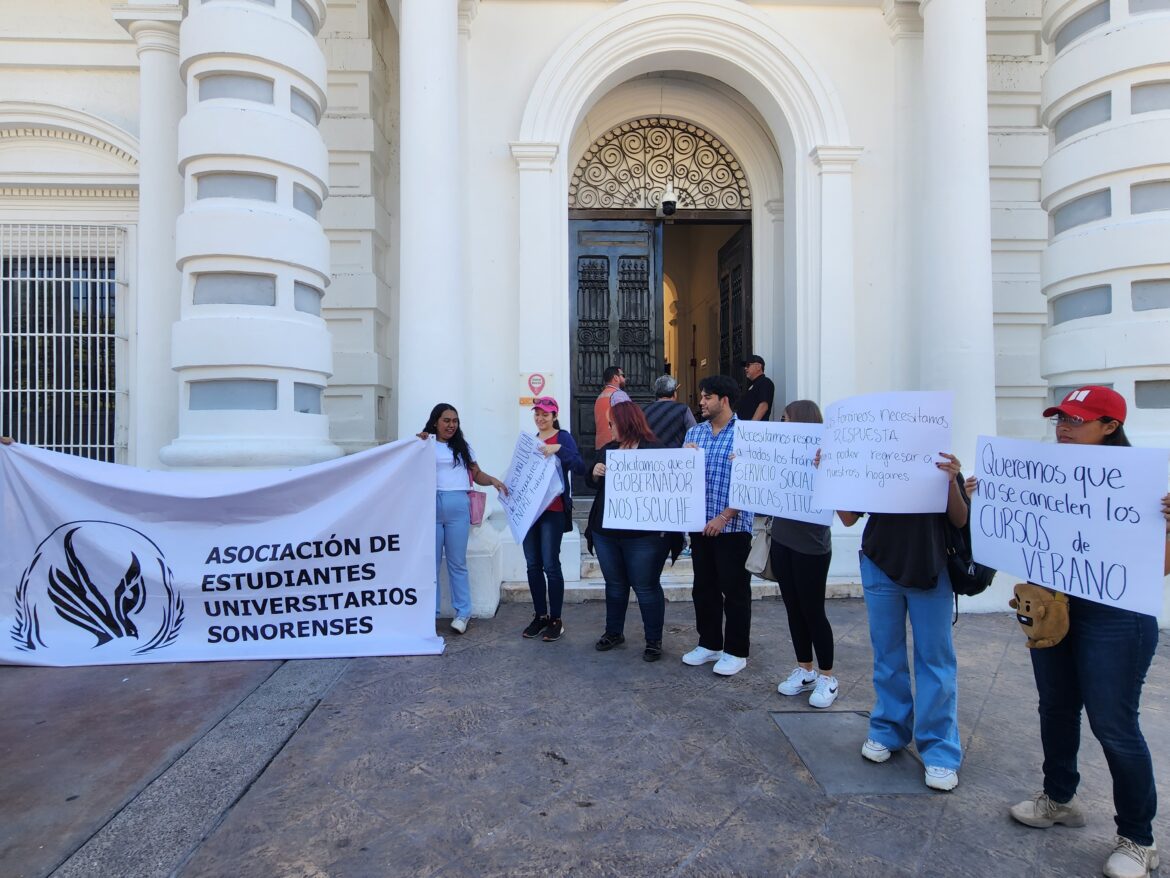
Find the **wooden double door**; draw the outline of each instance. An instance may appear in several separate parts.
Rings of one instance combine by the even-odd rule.
[[[605,220],[571,219],[569,264],[571,372],[570,381],[573,431],[587,457],[593,448],[596,432],[593,405],[604,384],[603,373],[608,365],[620,366],[626,378],[626,389],[634,401],[644,405],[653,400],[653,384],[665,370],[663,304],[663,222],[659,220]],[[750,226],[744,225],[719,249],[716,276],[720,299],[718,360],[699,373],[699,378],[717,371],[742,379],[741,362],[750,352],[751,329]],[[699,288],[705,279],[692,279],[688,287]]]

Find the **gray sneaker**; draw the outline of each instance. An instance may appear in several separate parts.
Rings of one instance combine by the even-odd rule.
[[[1058,803],[1041,791],[1032,799],[1021,802],[1009,808],[1011,817],[1021,824],[1038,828],[1050,828],[1056,823],[1071,827],[1083,827],[1087,821],[1076,795],[1067,803]]]
[[[459,634],[464,634],[468,627],[469,621],[469,617],[465,616],[457,616],[451,621],[450,626],[451,630]]]
[[[1153,870],[1158,868],[1159,860],[1156,845],[1143,846],[1125,837],[1117,836],[1115,840],[1115,848],[1103,867],[1103,874],[1109,878],[1144,878]]]

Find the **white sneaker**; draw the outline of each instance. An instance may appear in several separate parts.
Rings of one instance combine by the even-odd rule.
[[[708,662],[718,662],[723,656],[723,652],[709,649],[698,646],[682,656],[683,663],[692,666],[700,666]]]
[[[450,626],[451,630],[459,634],[465,633],[468,627],[469,621],[469,617],[463,616],[457,616],[451,621]]]
[[[1115,839],[1115,848],[1103,867],[1103,874],[1109,878],[1144,878],[1160,864],[1156,845],[1145,847],[1119,835]]]
[[[924,782],[928,788],[940,791],[950,791],[957,787],[959,781],[957,771],[937,766],[926,766]]]
[[[713,668],[714,673],[724,676],[733,676],[745,668],[748,659],[734,656],[728,653],[724,652],[716,663]]]
[[[861,749],[861,755],[866,759],[875,763],[883,763],[890,758],[892,751],[883,745],[872,739],[867,739]]]
[[[808,700],[811,707],[823,709],[830,707],[837,698],[839,690],[838,679],[833,676],[822,675],[817,676],[813,693]]]
[[[778,684],[777,691],[781,694],[787,696],[794,696],[813,689],[817,682],[817,674],[813,671],[797,666],[791,673],[788,678]]]

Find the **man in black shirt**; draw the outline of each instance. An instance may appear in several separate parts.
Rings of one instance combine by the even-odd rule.
[[[696,423],[693,413],[685,404],[677,401],[678,382],[671,375],[663,375],[656,380],[654,387],[656,400],[644,408],[647,420],[651,429],[666,448],[681,448],[686,431]]]
[[[736,415],[741,420],[770,420],[774,400],[775,390],[774,383],[764,375],[765,362],[761,356],[752,354],[744,363],[744,371],[749,383],[746,391],[736,405]]]

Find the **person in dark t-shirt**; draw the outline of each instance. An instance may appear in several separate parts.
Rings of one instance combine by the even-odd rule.
[[[869,722],[869,736],[861,748],[863,758],[882,763],[913,740],[925,766],[925,785],[934,790],[948,791],[958,786],[958,771],[962,756],[957,714],[957,663],[951,635],[952,590],[946,568],[945,519],[960,528],[967,522],[968,506],[959,475],[959,462],[953,454],[943,453],[935,465],[950,477],[947,509],[941,513],[870,513],[862,536],[861,575],[873,651],[875,703]],[[912,689],[907,651],[906,619],[913,634],[914,685]],[[842,524],[852,527],[865,513],[837,511]]]
[[[753,354],[744,362],[744,371],[749,383],[746,391],[736,405],[736,416],[741,420],[770,420],[774,401],[775,391],[774,383],[764,375],[765,362],[761,356]]]

